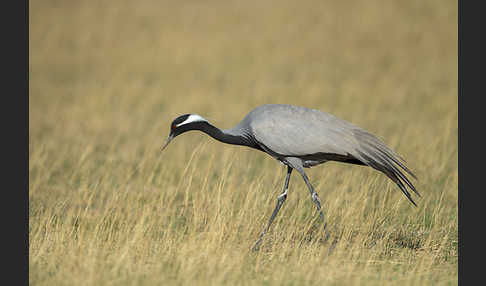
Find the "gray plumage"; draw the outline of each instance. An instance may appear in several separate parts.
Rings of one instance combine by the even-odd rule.
[[[328,113],[313,109],[283,104],[267,104],[258,107],[251,111],[241,122],[231,129],[221,130],[215,127],[202,117],[194,114],[186,114],[178,117],[172,122],[169,137],[162,149],[176,136],[191,130],[199,130],[224,143],[247,146],[267,153],[289,167],[288,168],[284,191],[279,197],[277,205],[267,226],[262,233],[255,247],[257,250],[264,234],[270,226],[275,216],[286,198],[290,174],[294,168],[301,174],[311,193],[312,198],[318,209],[325,227],[324,219],[317,194],[310,183],[303,169],[330,161],[335,161],[353,164],[369,166],[383,173],[395,183],[412,204],[416,205],[406,187],[410,188],[415,194],[420,195],[405,173],[416,179],[415,175],[405,166],[404,160],[375,136],[363,129]]]

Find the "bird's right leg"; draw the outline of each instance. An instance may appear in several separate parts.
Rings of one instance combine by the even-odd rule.
[[[288,183],[289,185],[290,176],[293,169],[289,166],[288,167],[287,173],[286,177],[284,187],[282,194],[278,196],[277,200],[277,204],[273,212],[267,225],[262,232],[258,240],[254,246],[252,250],[257,251],[258,250],[261,243],[264,235],[268,230],[273,221],[287,197]]]
[[[330,236],[330,234],[327,229],[327,223],[325,222],[324,215],[321,208],[321,204],[317,193],[314,189],[307,176],[303,169],[299,170],[305,182],[309,189],[311,196],[312,200],[316,206],[323,224],[324,231],[326,232],[326,241]]]

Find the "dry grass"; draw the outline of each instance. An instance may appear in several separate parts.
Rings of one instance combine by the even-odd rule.
[[[31,285],[432,285],[457,285],[458,196],[457,127],[457,5],[456,1],[206,1],[30,1],[29,190],[29,277]],[[329,243],[323,241],[318,217],[301,177],[292,175],[288,198],[258,253],[249,251],[270,215],[283,184],[286,169],[264,153],[222,144],[194,131],[176,138],[163,154],[159,152],[171,120],[178,115],[195,111],[225,129],[237,123],[249,110],[263,103],[287,103],[322,109],[363,127],[379,136],[406,159],[419,178],[417,186],[423,196],[415,209],[385,176],[366,167],[329,163],[307,171],[320,196],[332,235],[339,241],[329,256]]]

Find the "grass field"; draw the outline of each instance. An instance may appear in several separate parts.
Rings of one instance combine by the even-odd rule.
[[[29,281],[34,285],[456,285],[458,274],[458,212],[457,1],[59,1],[30,0],[29,32]],[[253,108],[264,103],[287,103],[324,110],[371,131],[402,155],[420,180],[414,182],[422,195],[414,208],[386,176],[369,168],[331,162],[306,171],[318,192],[332,237],[338,241],[333,251],[329,253],[330,243],[325,241],[317,213],[302,179],[293,173],[288,198],[257,253],[250,251],[272,212],[285,180],[286,168],[266,154],[243,147],[222,144],[199,132],[190,132],[175,139],[162,154],[159,150],[168,134],[170,122],[181,113],[199,113],[220,128],[231,128]]]

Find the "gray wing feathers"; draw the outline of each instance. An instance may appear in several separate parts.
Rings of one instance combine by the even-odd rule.
[[[375,136],[361,128],[327,113],[318,110],[288,105],[263,105],[249,113],[244,121],[248,126],[256,140],[272,151],[283,156],[296,157],[320,153],[335,154],[357,159],[369,166],[384,173],[388,177],[395,182],[408,199],[415,204],[405,186],[406,185],[419,196],[421,196],[402,170],[416,179],[415,175],[405,166],[404,160]]]
[[[283,105],[265,105],[256,109],[249,114],[251,118],[250,124],[250,128],[255,138],[273,151],[279,154],[296,156],[314,154],[324,151],[330,153],[346,155],[346,151],[356,144],[355,140],[350,132],[346,132],[349,128],[348,123],[337,118],[331,115],[317,110],[300,107]]]
[[[355,135],[358,139],[359,147],[355,149],[357,154],[356,158],[371,167],[382,172],[393,181],[395,182],[407,198],[416,206],[415,202],[412,199],[410,194],[405,187],[404,183],[416,194],[420,197],[419,193],[414,186],[402,171],[400,168],[417,180],[416,176],[403,164],[404,160],[400,157],[377,138],[371,134],[363,130],[354,130]]]

